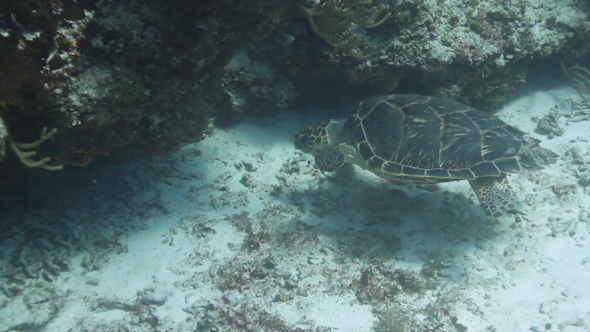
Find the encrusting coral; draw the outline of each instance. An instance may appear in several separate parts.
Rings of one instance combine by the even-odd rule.
[[[366,58],[371,56],[376,51],[368,46],[362,47],[365,41],[359,34],[360,29],[368,29],[376,27],[382,24],[392,15],[388,13],[379,20],[378,19],[382,14],[384,10],[389,8],[387,5],[381,4],[372,7],[372,0],[320,0],[310,8],[301,6],[305,13],[307,14],[310,25],[314,32],[325,40],[332,46],[342,52],[357,58]]]

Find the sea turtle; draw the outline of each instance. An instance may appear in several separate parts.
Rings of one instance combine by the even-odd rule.
[[[505,174],[526,170],[539,170],[556,161],[558,155],[540,146],[540,141],[509,125],[492,115],[455,101],[420,95],[399,94],[395,95],[377,95],[360,102],[349,118],[328,120],[307,128],[298,133],[294,140],[295,148],[315,156],[316,165],[323,171],[335,171],[345,163],[355,164],[385,179],[421,184],[468,180],[476,194],[485,213],[494,218],[502,217],[507,213],[518,213],[516,196]]]

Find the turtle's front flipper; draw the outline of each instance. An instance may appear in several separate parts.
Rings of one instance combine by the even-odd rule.
[[[517,208],[517,203],[515,193],[506,176],[500,177],[484,177],[469,181],[471,186],[479,200],[482,208],[487,215],[493,218],[499,218],[503,216],[507,213],[522,213]]]

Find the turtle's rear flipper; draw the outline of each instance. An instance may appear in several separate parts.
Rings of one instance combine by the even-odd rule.
[[[487,215],[493,218],[499,218],[503,216],[507,213],[524,213],[517,209],[517,202],[514,190],[505,175],[501,177],[484,177],[469,181],[472,188],[479,199],[481,207]]]

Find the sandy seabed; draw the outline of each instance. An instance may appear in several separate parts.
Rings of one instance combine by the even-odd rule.
[[[373,331],[590,331],[590,152],[588,110],[572,87],[566,86],[543,90],[525,86],[497,115],[505,121],[543,140],[542,145],[561,155],[557,163],[542,171],[510,175],[510,180],[527,208],[527,215],[490,220],[483,214],[467,181],[425,186],[396,186],[352,165],[327,176],[315,169],[313,159],[293,149],[292,136],[302,128],[322,118],[320,110],[303,115],[285,112],[263,119],[241,119],[230,126],[212,129],[211,135],[201,142],[185,146],[173,155],[125,164],[62,171],[39,183],[28,184],[18,193],[4,193],[0,242],[0,331],[32,330],[41,331]],[[541,120],[544,135],[534,132]]]

